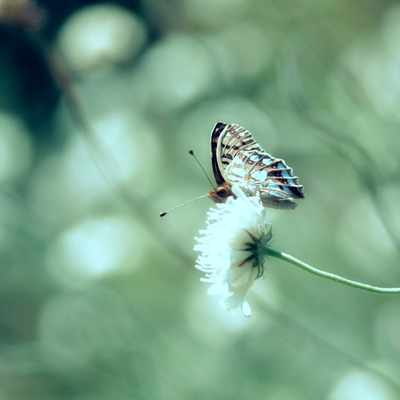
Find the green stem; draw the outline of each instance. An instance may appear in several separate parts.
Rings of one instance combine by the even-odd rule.
[[[346,285],[360,289],[365,290],[372,292],[384,294],[393,294],[400,293],[400,288],[382,288],[360,283],[355,281],[349,280],[339,276],[329,273],[321,271],[291,256],[285,253],[269,248],[265,249],[266,255],[275,257],[290,263],[309,272],[318,276],[338,282]]]

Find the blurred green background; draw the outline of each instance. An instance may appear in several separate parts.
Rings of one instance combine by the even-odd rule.
[[[400,298],[363,292],[312,276],[276,259],[267,260],[265,275],[257,281],[248,299],[254,312],[250,320],[222,309],[200,281],[202,273],[195,269],[194,237],[204,225],[210,200],[202,200],[160,219],[158,213],[203,194],[210,188],[205,176],[186,151],[191,147],[210,174],[210,133],[215,121],[235,122],[249,129],[262,147],[276,157],[284,158],[304,186],[305,198],[295,211],[269,210],[274,234],[273,246],[323,270],[377,286],[400,287],[400,162],[400,6],[395,1],[194,0],[40,1],[43,19],[40,29],[26,29],[35,5],[19,0],[21,8],[11,16],[3,11],[0,39],[0,400],[19,399],[145,399],[400,400]],[[48,64],[55,50],[64,64]],[[1,0],[0,9],[9,3],[18,0]]]

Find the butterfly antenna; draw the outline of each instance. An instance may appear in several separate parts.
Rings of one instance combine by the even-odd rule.
[[[203,198],[207,197],[207,195],[204,195],[197,198],[191,200],[185,203],[175,207],[165,212],[160,213],[160,217],[164,217],[164,216],[172,211],[176,210],[177,209],[193,202]]]
[[[194,158],[203,171],[207,178],[213,188],[215,188],[215,185],[213,184],[205,170],[195,155],[192,149],[189,149],[189,152]]]

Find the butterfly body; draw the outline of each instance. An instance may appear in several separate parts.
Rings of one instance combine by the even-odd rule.
[[[249,131],[236,124],[228,124],[219,121],[214,127],[211,136],[211,158],[214,174],[218,187],[208,192],[207,196],[218,203],[223,203],[232,194],[231,187],[237,183],[248,196],[260,196],[263,205],[267,207],[285,209],[294,209],[297,205],[293,200],[305,197],[302,191],[303,186],[297,183],[297,177],[293,176],[291,168],[287,166],[284,160],[275,158],[263,150],[255,141]]]

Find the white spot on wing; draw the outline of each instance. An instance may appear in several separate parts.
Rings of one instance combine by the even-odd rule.
[[[260,170],[253,173],[252,174],[252,178],[258,181],[264,181],[266,179],[267,175],[267,171],[263,170]]]
[[[231,170],[232,173],[241,177],[242,179],[244,176],[244,169],[242,167],[238,167],[234,166]]]
[[[269,165],[271,161],[271,159],[267,157],[264,157],[261,163],[263,165]]]
[[[227,179],[231,181],[232,182],[237,182],[239,181],[237,176],[230,174],[228,176],[227,174]]]
[[[254,161],[258,161],[260,157],[260,156],[256,154],[253,154],[250,158],[250,160]]]

